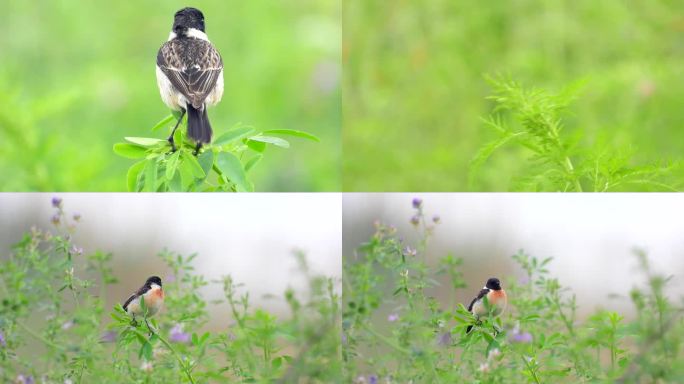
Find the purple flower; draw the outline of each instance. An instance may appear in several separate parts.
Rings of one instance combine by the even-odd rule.
[[[187,343],[190,341],[191,337],[189,333],[187,333],[183,332],[182,325],[180,324],[176,324],[170,331],[169,339],[171,342],[182,343]]]
[[[15,381],[16,383],[21,384],[35,384],[35,382],[33,378],[34,377],[30,375],[28,376],[24,376],[23,374],[19,374],[21,375],[18,375]]]
[[[399,320],[399,318],[398,314],[391,313],[393,314],[388,315],[387,321],[390,322],[395,322]]]
[[[51,203],[54,208],[61,208],[62,206],[62,199],[59,197],[56,196],[52,198]]]
[[[341,341],[343,345],[346,345],[347,343],[347,336],[343,331],[341,334]]]
[[[61,220],[61,218],[60,214],[57,213],[52,216],[51,221],[54,225],[59,225]]]
[[[83,248],[72,245],[71,250],[70,248],[70,253],[74,254],[79,256],[83,254]]]
[[[406,246],[403,251],[405,255],[410,256],[411,256],[415,257],[417,254],[417,250],[412,248],[408,246]]]
[[[419,225],[420,221],[420,217],[418,215],[414,215],[409,222],[415,226]]]
[[[441,222],[441,219],[439,215],[434,215],[432,219],[433,223],[438,224]]]
[[[447,332],[440,333],[438,337],[437,344],[444,347],[450,346],[452,343],[452,337],[451,332],[447,331]]]
[[[369,377],[369,384],[377,384],[378,382],[378,377],[376,375],[372,375],[370,376]]]
[[[117,338],[117,334],[115,331],[111,331],[111,330],[102,334],[100,340],[103,342],[115,342]]]
[[[176,281],[176,276],[174,274],[170,273],[166,276],[165,281],[167,283],[172,283]]]
[[[532,335],[528,332],[519,332],[519,331],[513,333],[510,339],[511,342],[516,343],[525,343],[530,344],[533,340],[533,339]]]
[[[423,203],[422,199],[418,198],[414,198],[412,201],[412,205],[414,209],[419,209],[422,207],[422,203]]]

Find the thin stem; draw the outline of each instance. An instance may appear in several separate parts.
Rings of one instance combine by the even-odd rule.
[[[18,325],[28,333],[46,344],[62,352],[64,352],[64,348],[57,344],[47,339],[41,335],[34,331],[22,322],[19,321],[19,322],[14,323]]]
[[[541,384],[541,382],[536,373],[536,370],[530,365],[528,360],[523,356],[521,356],[522,359],[535,382],[535,383],[540,384]]]

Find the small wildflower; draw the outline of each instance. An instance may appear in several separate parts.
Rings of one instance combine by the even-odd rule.
[[[347,343],[347,336],[343,331],[341,334],[341,341],[343,345],[346,345]]]
[[[359,376],[354,380],[354,384],[365,384],[366,382],[366,380],[364,376]]]
[[[485,363],[481,363],[478,369],[478,371],[485,373],[489,371],[489,365],[486,361]]]
[[[35,384],[35,382],[33,378],[33,376],[24,376],[23,374],[19,374],[15,380],[15,383],[18,384]]]
[[[378,377],[376,375],[372,375],[370,376],[369,377],[369,384],[377,384],[378,382]]]
[[[489,359],[494,359],[502,354],[498,348],[493,348],[495,349],[490,350],[487,357]]]
[[[6,342],[4,334],[1,330],[0,333],[0,344],[2,347],[6,347]]]
[[[187,333],[183,332],[182,326],[180,324],[176,324],[170,331],[169,339],[171,342],[182,343],[187,343],[189,342],[191,337],[189,333]]]
[[[73,216],[73,220],[79,222],[81,218],[81,214],[79,213],[75,213]]]
[[[62,199],[59,197],[56,196],[52,198],[51,203],[54,208],[61,208],[62,206]]]
[[[390,322],[395,322],[399,320],[399,318],[398,314],[391,313],[393,314],[388,315],[387,321]]]
[[[418,215],[415,215],[410,219],[410,223],[414,225],[415,226],[419,225],[420,221],[420,217]]]
[[[422,207],[422,203],[423,203],[422,199],[418,198],[414,198],[412,201],[412,205],[414,209],[419,209]]]
[[[167,283],[172,283],[176,281],[176,277],[175,274],[171,273],[170,273],[166,276],[165,281]]]
[[[521,332],[519,328],[516,326],[513,330],[512,335],[511,333],[510,341],[514,343],[524,343],[528,344],[532,342],[533,340],[533,336],[528,332]]]
[[[441,219],[439,215],[434,215],[432,218],[433,223],[438,224],[441,222]]]
[[[403,251],[404,251],[404,254],[408,256],[413,256],[414,258],[417,254],[417,250],[412,248],[408,246],[406,246]]]
[[[452,343],[452,337],[451,332],[446,331],[448,332],[443,332],[439,334],[437,342],[438,345],[444,347],[450,346]]]
[[[74,325],[74,322],[71,320],[64,322],[61,327],[61,329],[66,331],[67,330],[71,329]]]
[[[145,372],[150,372],[154,369],[153,368],[152,362],[145,360],[144,360],[141,365],[141,370]]]
[[[61,218],[59,214],[54,214],[51,219],[51,222],[55,225],[59,225],[61,220]]]
[[[83,254],[83,248],[72,245],[71,250],[70,248],[70,253],[75,255],[79,256]]]

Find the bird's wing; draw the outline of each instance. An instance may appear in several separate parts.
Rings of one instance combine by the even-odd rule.
[[[489,291],[489,289],[485,288],[483,288],[478,294],[476,298],[474,298],[468,307],[468,311],[472,312],[474,304],[479,300],[486,296]]]
[[[129,304],[137,297],[141,296],[145,293],[147,289],[150,289],[144,285],[141,287],[133,294],[127,299],[123,305],[123,309],[126,311]]]
[[[125,311],[127,311],[128,307],[128,306],[137,296],[138,295],[134,294],[127,299],[123,305],[124,312]]]
[[[165,43],[160,49],[157,56],[157,65],[168,78],[173,86],[186,97],[189,102],[196,108],[200,109],[204,101],[215,86],[223,68],[223,63],[220,55],[210,42],[199,39],[173,39]]]

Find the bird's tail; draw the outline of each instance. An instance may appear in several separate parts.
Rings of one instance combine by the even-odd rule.
[[[188,137],[198,143],[206,144],[211,142],[212,132],[211,126],[208,118],[206,105],[202,105],[200,109],[195,108],[191,104],[187,104],[187,110],[188,118],[187,122],[188,130]]]

